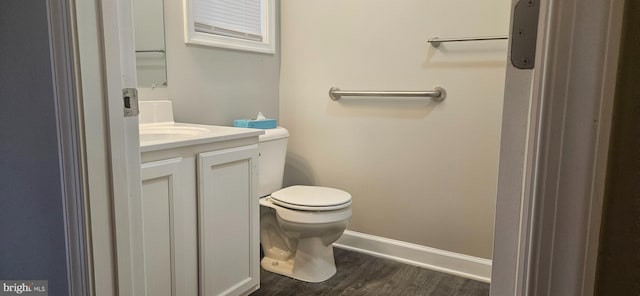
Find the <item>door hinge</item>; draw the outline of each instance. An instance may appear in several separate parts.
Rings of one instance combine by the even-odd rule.
[[[136,116],[139,114],[138,101],[138,93],[136,88],[124,88],[123,91],[123,100],[124,116],[127,117]]]
[[[535,59],[539,9],[539,0],[520,0],[515,6],[513,14],[513,24],[511,38],[511,62],[516,68],[523,69],[534,69]]]

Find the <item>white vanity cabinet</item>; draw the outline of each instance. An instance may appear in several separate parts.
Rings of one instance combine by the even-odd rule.
[[[240,295],[248,291],[253,291],[259,283],[259,204],[256,196],[258,150],[256,145],[242,147],[204,153],[198,155],[198,188],[199,222],[200,276],[201,294],[209,296],[218,295]]]
[[[133,278],[136,295],[163,296],[181,296],[246,295],[259,287],[259,206],[256,194],[258,149],[256,135],[250,137],[165,149],[150,150],[142,148],[142,198],[131,205],[131,214],[134,273]]]
[[[195,189],[189,181],[195,179],[195,166],[189,160],[182,157],[175,157],[167,159],[143,163],[141,167],[142,193],[140,202],[134,202],[132,220],[133,237],[134,287],[137,295],[156,295],[161,296],[184,295],[197,295],[197,289],[188,288],[189,280],[184,278],[185,273],[194,272],[187,269],[188,265],[196,263],[193,259],[189,261],[184,257],[195,250],[187,241],[196,238],[192,230],[189,234],[189,225],[193,225],[193,221],[189,221],[189,209],[193,210]]]

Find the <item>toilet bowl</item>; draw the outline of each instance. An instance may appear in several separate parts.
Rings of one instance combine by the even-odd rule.
[[[265,270],[309,282],[320,282],[329,279],[336,271],[332,245],[343,233],[351,216],[351,195],[345,191],[328,187],[296,185],[282,189],[287,143],[289,134],[287,130],[281,127],[265,130],[265,134],[259,137],[258,194],[260,198],[260,240],[264,255],[260,264]]]
[[[261,231],[260,236],[264,255],[260,265],[266,270],[307,282],[321,282],[327,280],[336,273],[332,244],[342,235],[347,226],[351,213],[351,196],[346,192],[334,188],[311,186],[292,186],[275,192],[269,196],[260,199],[261,211]]]

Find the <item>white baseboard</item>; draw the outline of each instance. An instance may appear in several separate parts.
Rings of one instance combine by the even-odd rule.
[[[492,261],[490,260],[442,250],[405,242],[352,231],[346,230],[340,239],[334,243],[335,247],[388,259],[412,265],[471,279],[488,283],[490,283],[491,267]]]

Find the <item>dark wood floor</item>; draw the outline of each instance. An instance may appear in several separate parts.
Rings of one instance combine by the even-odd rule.
[[[331,279],[321,283],[308,283],[272,273],[261,269],[261,289],[251,294],[253,296],[266,295],[276,295],[280,296],[295,295],[364,295],[368,296],[387,295],[403,295],[462,296],[489,295],[489,284],[484,283],[408,265],[359,253],[334,248],[337,272]]]

